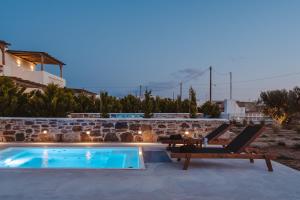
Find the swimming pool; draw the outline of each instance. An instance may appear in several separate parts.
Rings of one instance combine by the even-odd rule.
[[[0,151],[0,168],[73,168],[96,169],[140,169],[144,168],[141,148],[137,147],[15,147],[9,148]]]

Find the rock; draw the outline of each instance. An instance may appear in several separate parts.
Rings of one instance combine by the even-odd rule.
[[[109,142],[119,142],[119,139],[115,133],[110,133],[112,132],[108,133],[107,133],[104,138],[104,141]]]
[[[190,128],[190,126],[186,123],[185,122],[181,124],[181,127],[187,129],[185,128]]]
[[[4,136],[6,142],[15,142],[15,137],[11,136]]]
[[[11,128],[11,124],[6,124],[5,127],[6,130],[10,130]]]
[[[162,124],[160,124],[159,123],[158,128],[166,128],[166,125]]]
[[[80,136],[80,132],[71,132],[73,133],[69,133],[63,134],[63,142],[80,142],[81,137]]]
[[[56,134],[55,137],[55,141],[58,142],[63,142],[63,134]]]
[[[124,132],[126,133],[122,133],[120,136],[121,140],[121,142],[133,142],[134,141],[134,137],[133,137],[132,133],[128,132]]]
[[[129,130],[138,131],[139,130],[141,126],[138,124],[130,124],[129,126]]]
[[[152,126],[147,124],[142,124],[141,127],[141,131],[148,131],[152,130]]]
[[[72,131],[77,132],[81,132],[82,131],[82,127],[80,126],[73,126]]]
[[[91,131],[91,136],[101,136],[101,131],[99,130],[95,130]]]
[[[31,129],[26,129],[25,132],[26,133],[28,134],[33,133],[33,130]]]
[[[157,142],[157,135],[151,131],[146,131],[142,133],[143,142]]]
[[[194,128],[201,128],[201,125],[199,124],[193,123],[192,126]]]
[[[128,126],[127,122],[117,122],[115,125],[115,129],[127,129],[128,127]]]
[[[54,135],[48,133],[46,134],[40,134],[38,135],[39,139],[38,138],[39,142],[54,142],[55,140],[55,139]]]
[[[162,130],[158,131],[156,131],[156,134],[159,135],[164,135],[166,133]]]
[[[84,132],[83,132],[80,134],[81,138],[81,142],[90,142],[91,141],[91,137],[87,134]]]
[[[143,137],[140,135],[135,135],[134,138],[134,142],[143,142]]]
[[[113,123],[104,123],[101,125],[105,128],[110,128],[114,126]]]
[[[27,125],[33,125],[35,123],[32,121],[25,121],[24,124]]]
[[[92,142],[103,142],[104,141],[102,137],[94,137],[96,138],[92,138]]]
[[[3,135],[13,135],[17,132],[16,131],[6,130],[7,131],[3,131]]]
[[[26,140],[25,139],[24,133],[16,133],[15,136],[15,140],[19,142]]]
[[[69,132],[67,131],[69,130],[64,129],[60,129],[62,130],[60,132],[64,134]]]

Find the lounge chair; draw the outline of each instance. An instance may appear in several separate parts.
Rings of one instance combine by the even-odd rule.
[[[191,159],[194,158],[216,159],[217,158],[224,159],[228,158],[229,159],[249,159],[252,164],[255,159],[265,159],[266,164],[269,171],[273,171],[272,165],[271,163],[271,159],[275,159],[275,157],[261,152],[256,149],[247,147],[264,131],[264,126],[260,125],[254,125],[252,126],[248,126],[225,147],[213,148],[214,147],[200,148],[196,148],[193,146],[186,145],[188,146],[176,147],[171,149],[171,158],[177,158],[178,160],[185,159],[183,169],[187,171]]]
[[[207,143],[210,144],[214,144],[223,145],[228,144],[229,141],[226,139],[220,139],[219,137],[225,133],[230,128],[231,124],[224,123],[206,135],[205,138],[207,139]],[[177,135],[171,135],[170,137],[166,138],[161,138],[161,143],[166,144],[168,144],[169,149],[172,145],[174,148],[176,144],[180,144],[193,143],[197,144],[202,143],[202,138],[194,139],[187,139],[183,138],[180,134],[175,134]]]

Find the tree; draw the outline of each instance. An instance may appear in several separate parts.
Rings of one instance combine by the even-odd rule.
[[[141,103],[140,99],[130,94],[124,97],[120,100],[120,103],[122,107],[122,112],[127,113],[137,113],[141,111]]]
[[[292,117],[300,112],[300,89],[299,87],[295,87],[294,89],[289,91],[285,90],[270,90],[272,91],[261,92],[259,102],[263,104],[263,113],[271,117],[275,120],[280,124],[284,124],[287,125],[290,121]]]
[[[101,117],[105,118],[109,118],[109,103],[110,103],[109,101],[110,99],[107,92],[101,92],[100,95],[100,109]]]
[[[73,111],[80,113],[90,113],[97,112],[97,110],[95,102],[95,98],[93,96],[89,96],[83,93],[80,93],[80,94],[74,97],[74,99],[76,103],[75,110]]]
[[[193,88],[191,86],[189,90],[190,100],[190,109],[189,107],[190,118],[196,118],[197,116],[197,107],[196,94]]]
[[[0,77],[0,115],[3,116],[14,116],[19,106],[19,98],[18,98],[24,91],[24,89],[21,89],[18,87],[16,85],[12,80],[6,77]]]
[[[261,92],[260,97],[260,102],[263,102],[263,113],[271,117],[279,123],[282,124],[286,122],[289,116],[289,109],[288,105],[289,93],[285,90],[273,90],[271,91]]]
[[[221,113],[218,105],[209,101],[205,102],[200,108],[200,113],[201,111],[204,115],[205,116],[211,118],[218,118],[220,116],[220,112]]]
[[[151,118],[153,115],[152,111],[153,109],[153,103],[151,99],[151,91],[146,90],[144,95],[145,97],[145,99],[143,101],[143,106],[144,118]]]
[[[76,104],[74,99],[74,95],[72,91],[68,89],[59,87],[58,85],[53,84],[49,84],[43,91],[37,90],[33,91],[32,93],[32,97],[29,101],[32,116],[45,117],[66,117],[66,115],[74,110]]]

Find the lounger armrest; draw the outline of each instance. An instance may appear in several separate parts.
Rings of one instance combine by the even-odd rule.
[[[245,153],[252,154],[258,154],[263,155],[270,158],[271,160],[272,158],[272,160],[277,158],[278,156],[279,155],[273,152],[272,153],[265,151],[264,151],[260,149],[251,147],[247,147],[245,150]]]
[[[248,153],[263,154],[263,153],[260,149],[252,147],[247,147],[246,149],[245,147],[245,152]]]

